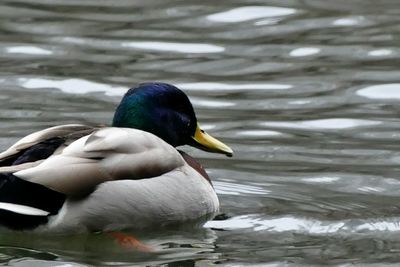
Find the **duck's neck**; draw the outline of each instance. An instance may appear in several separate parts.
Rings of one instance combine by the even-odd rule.
[[[141,94],[135,94],[133,90],[129,90],[125,95],[118,106],[113,117],[112,126],[115,127],[133,128],[145,130],[146,126],[146,122],[147,118],[148,110],[152,110],[151,103],[145,100],[144,96]]]

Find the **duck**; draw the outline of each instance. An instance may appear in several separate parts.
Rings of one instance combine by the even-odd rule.
[[[230,157],[234,154],[231,148],[202,130],[197,120],[194,109],[187,95],[175,86],[167,83],[153,82],[140,84],[128,90],[115,110],[111,126],[91,126],[79,124],[58,125],[32,133],[21,139],[0,154],[0,227],[20,231],[79,232],[114,231],[125,229],[143,229],[151,227],[160,227],[191,222],[205,218],[210,219],[219,212],[219,201],[211,180],[202,166],[192,157],[176,147],[187,145],[209,152],[222,154]]]

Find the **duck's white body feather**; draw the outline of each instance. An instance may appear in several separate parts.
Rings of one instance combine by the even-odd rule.
[[[218,199],[212,186],[200,173],[188,165],[177,150],[153,134],[138,130],[125,128],[106,128],[91,130],[80,125],[68,125],[54,128],[58,133],[47,130],[31,135],[22,140],[0,155],[0,159],[9,157],[30,145],[37,143],[46,138],[60,135],[60,131],[71,132],[75,126],[90,133],[61,148],[53,155],[43,161],[23,167],[15,167],[14,175],[25,180],[45,186],[55,191],[65,194],[67,198],[58,214],[50,217],[48,224],[38,229],[45,230],[63,231],[102,230],[109,230],[125,228],[141,228],[187,221],[214,214],[218,211],[219,205]]]
[[[201,217],[214,215],[218,210],[219,204],[218,199],[210,183],[189,166],[185,165],[155,179],[129,180],[122,180],[106,182],[99,185],[89,198],[82,200],[67,200],[59,214],[51,219],[47,229],[62,231],[76,230],[81,231],[112,230],[128,228],[140,229],[150,227],[157,227],[182,222],[192,221]]]

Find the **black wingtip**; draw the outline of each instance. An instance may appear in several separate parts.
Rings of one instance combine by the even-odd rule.
[[[57,214],[65,201],[66,196],[63,194],[48,188],[42,185],[24,180],[10,173],[0,173],[0,202],[21,205],[46,211],[51,215]],[[18,210],[12,210],[0,209],[0,224],[9,228],[18,230],[25,229],[31,229],[37,227],[38,225],[46,223],[48,220],[48,216],[30,215],[18,213]]]

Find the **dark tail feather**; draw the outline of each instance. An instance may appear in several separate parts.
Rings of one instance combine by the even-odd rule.
[[[0,208],[0,225],[1,225],[14,230],[30,230],[48,222],[48,217],[46,216],[37,216],[27,215],[21,214],[6,210],[1,210]]]
[[[0,224],[13,229],[31,229],[36,227],[41,224],[46,223],[48,219],[47,215],[56,215],[61,208],[65,200],[66,196],[63,194],[50,189],[42,185],[30,182],[17,177],[9,173],[0,173]],[[28,209],[37,209],[42,211],[42,215],[36,214],[31,214],[22,211]],[[13,208],[14,206],[18,208]]]

